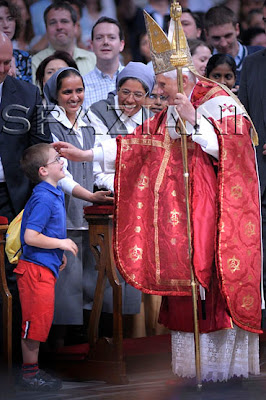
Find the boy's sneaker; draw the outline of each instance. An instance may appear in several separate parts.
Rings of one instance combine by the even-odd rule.
[[[21,384],[25,389],[37,391],[52,391],[59,390],[62,386],[62,382],[60,379],[56,378],[53,377],[42,370],[38,370],[38,371],[35,375],[28,378],[22,377],[21,382]]]

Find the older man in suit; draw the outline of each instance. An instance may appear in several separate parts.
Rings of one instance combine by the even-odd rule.
[[[10,222],[23,208],[31,192],[31,186],[29,181],[23,173],[20,167],[20,161],[23,151],[30,146],[39,142],[45,142],[49,143],[52,141],[50,131],[48,125],[42,120],[41,115],[42,103],[38,88],[32,84],[18,80],[8,75],[11,64],[13,48],[11,42],[5,34],[0,31],[0,215],[7,217]],[[13,324],[13,337],[18,339],[14,341],[13,345],[17,345],[14,349],[14,355],[18,354],[20,334],[20,324],[19,320],[20,312],[20,308],[15,279],[13,272],[13,266],[6,261],[6,271],[9,288],[13,297],[13,312],[15,324]],[[0,326],[0,335],[3,332]]]
[[[239,94],[240,101],[242,102],[253,121],[258,133],[259,139],[259,146],[256,148],[261,192],[262,218],[263,239],[264,255],[264,295],[266,292],[266,77],[265,73],[266,69],[266,48],[260,51],[246,57],[244,61],[241,76]],[[263,6],[263,18],[266,28],[266,0]],[[263,328],[266,329],[266,312],[263,319]]]
[[[24,150],[28,147],[39,142],[52,142],[48,125],[41,118],[41,114],[42,103],[38,88],[31,84],[22,82],[8,75],[11,63],[12,55],[12,44],[5,34],[0,31],[0,135],[0,215],[8,217],[9,221],[23,208],[31,192],[30,182],[24,175],[20,167],[20,159]]]

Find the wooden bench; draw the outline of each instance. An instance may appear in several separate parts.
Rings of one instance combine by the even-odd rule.
[[[94,366],[100,369],[100,373],[110,382],[115,383],[127,383],[124,357],[123,356],[123,340],[122,317],[122,289],[117,276],[113,258],[112,243],[113,215],[113,206],[89,206],[84,209],[85,218],[89,224],[89,235],[90,245],[94,254],[96,262],[96,268],[98,271],[98,276],[88,330],[89,345],[90,349],[88,359],[93,362]],[[100,317],[102,308],[105,285],[108,278],[113,290],[113,339],[99,338],[98,331]]]

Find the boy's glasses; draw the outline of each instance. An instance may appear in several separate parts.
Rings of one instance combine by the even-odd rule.
[[[61,161],[61,160],[60,156],[56,156],[54,160],[46,164],[45,166],[55,163],[60,163]]]

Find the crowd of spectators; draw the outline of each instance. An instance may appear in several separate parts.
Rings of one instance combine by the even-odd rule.
[[[170,0],[75,0],[70,2],[66,1],[73,10],[71,14],[72,23],[65,24],[63,33],[57,34],[58,26],[54,30],[55,22],[49,23],[55,12],[46,8],[59,1],[43,0],[38,1],[28,0],[5,0],[0,2],[0,29],[7,34],[12,41],[14,51],[13,66],[11,73],[20,79],[35,83],[35,73],[40,62],[55,51],[66,51],[73,57],[79,68],[82,75],[87,74],[95,65],[96,59],[94,54],[97,50],[94,46],[92,32],[93,26],[98,19],[105,16],[119,21],[123,40],[123,47],[120,51],[120,65],[125,65],[130,61],[140,61],[148,64],[151,60],[148,41],[143,13],[144,8],[159,24],[163,30],[167,33],[170,17]],[[254,47],[258,50],[257,46],[266,46],[266,38],[262,12],[263,0],[249,1],[242,0],[228,2],[224,1],[210,0],[201,2],[189,1],[179,1],[183,9],[181,21],[187,39],[199,39],[206,43],[213,54],[220,53],[229,54],[235,59],[237,66],[237,76],[236,85],[238,85],[243,56],[254,51],[249,47]],[[222,32],[217,34],[217,28],[223,27]],[[227,38],[228,34],[232,36],[232,43]],[[204,46],[200,48],[204,53]],[[211,32],[215,30],[215,36]]]

